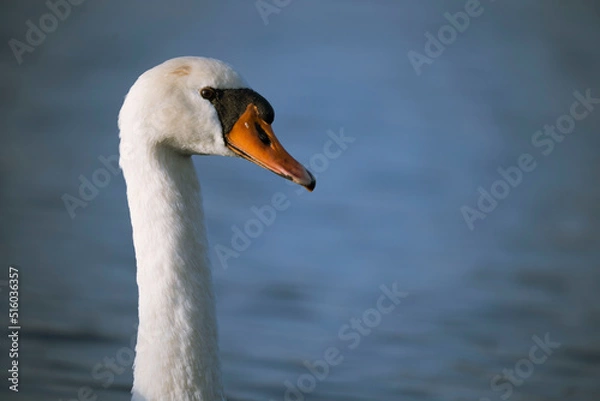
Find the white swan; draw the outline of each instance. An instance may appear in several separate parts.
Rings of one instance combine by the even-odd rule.
[[[129,91],[119,114],[120,144],[120,163],[126,181],[137,267],[137,281],[139,289],[139,323],[132,394],[132,401],[220,401],[225,399],[221,381],[214,299],[201,203],[200,188],[190,155],[240,156],[312,190],[315,185],[314,177],[285,151],[273,133],[270,125],[274,117],[273,109],[263,97],[250,89],[236,72],[223,62],[206,58],[184,57],[170,60],[142,74]]]

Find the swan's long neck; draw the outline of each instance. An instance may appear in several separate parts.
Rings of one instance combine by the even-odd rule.
[[[136,144],[136,151],[122,155],[121,162],[127,185],[127,193],[133,230],[133,237],[137,262],[137,281],[139,288],[139,323],[134,370],[133,401],[220,401],[224,399],[221,381],[214,299],[198,180],[190,157],[180,155],[165,146],[145,147]]]

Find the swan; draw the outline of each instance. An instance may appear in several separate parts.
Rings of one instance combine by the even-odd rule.
[[[289,154],[274,135],[271,125],[274,119],[274,110],[265,98],[248,87],[242,77],[227,64],[215,59],[196,57],[181,57],[166,61],[142,74],[133,85],[126,96],[118,117],[120,144],[119,163],[125,178],[137,269],[136,278],[139,291],[139,323],[133,370],[132,401],[220,401],[225,400],[218,351],[216,312],[199,184],[191,155],[215,155],[241,157],[313,191],[316,182],[312,174]]]

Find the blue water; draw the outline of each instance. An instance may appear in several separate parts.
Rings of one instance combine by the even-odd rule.
[[[87,2],[75,8],[19,65],[8,43],[11,38],[26,41],[27,19],[36,22],[49,10],[43,1],[3,5],[1,26],[2,144],[0,148],[0,264],[18,264],[21,273],[20,394],[10,392],[5,378],[0,388],[1,400],[128,400],[132,380],[129,350],[137,319],[135,266],[124,181],[119,171],[72,219],[61,200],[65,193],[79,198],[80,175],[91,180],[104,165],[97,158],[117,155],[116,117],[126,91],[140,73],[166,59],[182,55],[205,55],[229,61],[276,109],[275,131],[288,150],[318,173],[317,189],[311,195],[242,160],[197,156],[211,243],[226,391],[230,400],[452,400],[597,400],[600,395],[600,299],[599,104],[560,141],[532,144],[536,132],[570,111],[575,91],[600,98],[600,10],[595,2],[481,1],[481,14],[417,74],[407,55],[411,50],[425,55],[425,32],[436,33],[447,21],[443,14],[464,10],[467,1],[336,1],[294,0],[264,21],[251,0],[222,2],[179,0],[170,3],[155,1]],[[255,217],[251,208],[266,205],[281,191],[290,205],[224,269],[213,247],[231,245],[233,232]],[[460,208],[477,208],[480,188],[504,197],[470,228]],[[387,313],[375,312],[382,289],[395,286],[405,297]],[[514,187],[503,186],[498,168],[510,170],[529,154],[528,167]],[[339,362],[315,380],[303,363],[328,358]],[[547,335],[554,348],[535,350],[533,364],[530,350]],[[327,144],[342,133],[348,139],[344,149]],[[351,319],[364,317],[373,327],[352,328]],[[9,367],[6,338],[0,356],[3,371]],[[286,383],[307,391],[286,396]],[[503,370],[515,370],[516,378],[500,380]],[[105,366],[113,358],[117,366],[112,372]],[[335,151],[335,157],[324,157],[326,147]],[[0,306],[7,308],[4,290]]]

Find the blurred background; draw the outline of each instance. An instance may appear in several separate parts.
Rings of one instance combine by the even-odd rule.
[[[230,62],[276,109],[275,131],[290,153],[318,173],[316,192],[304,194],[280,178],[242,160],[212,157],[194,158],[202,184],[217,297],[221,353],[227,397],[232,400],[294,400],[285,387],[309,372],[303,362],[322,359],[328,347],[338,347],[344,360],[299,400],[597,400],[600,395],[600,223],[600,156],[600,104],[577,105],[577,113],[587,112],[568,135],[540,136],[535,132],[564,119],[577,99],[574,92],[600,99],[600,6],[595,1],[482,0],[478,9],[469,0],[289,1],[200,0],[104,2],[90,0],[73,6],[63,19],[42,17],[53,10],[44,0],[2,3],[1,45],[0,264],[20,266],[20,393],[8,391],[8,340],[2,336],[0,397],[4,400],[129,400],[132,377],[128,351],[137,326],[137,292],[131,230],[122,173],[108,170],[100,160],[118,155],[117,115],[126,93],[139,74],[169,58],[184,55],[210,56]],[[238,256],[221,263],[214,247],[231,245],[233,230],[254,217],[251,207],[266,205],[278,191],[287,195],[291,205]],[[382,285],[407,293],[400,304],[373,324],[368,334],[358,334],[359,345],[339,334],[352,321],[376,307]],[[103,168],[110,178],[85,205],[68,212],[64,199],[80,199],[81,180],[97,180]],[[498,170],[513,167],[527,153],[536,167],[508,187]],[[464,8],[482,13],[457,30],[443,27]],[[546,337],[552,344],[543,363],[531,364],[530,349]],[[324,156],[328,141],[343,134],[347,139],[335,157]],[[42,18],[49,31],[43,40],[26,32]],[[6,273],[2,273],[0,306],[7,311]]]

